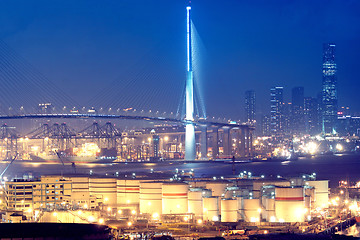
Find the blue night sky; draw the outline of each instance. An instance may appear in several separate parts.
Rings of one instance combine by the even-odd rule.
[[[5,43],[65,92],[70,95],[81,105],[85,106],[96,101],[106,89],[116,90],[103,104],[118,104],[122,107],[134,107],[166,111],[177,108],[185,80],[185,53],[186,1],[174,0],[141,1],[137,0],[100,1],[62,0],[31,1],[27,0],[1,0],[0,5],[0,40]],[[322,44],[326,42],[336,43],[336,59],[338,67],[338,86],[339,106],[347,105],[360,114],[360,101],[356,100],[359,94],[360,84],[359,74],[360,38],[360,1],[356,0],[313,1],[225,0],[221,1],[205,0],[192,0],[192,17],[201,41],[199,74],[201,78],[208,115],[221,117],[242,118],[244,109],[244,92],[252,88],[256,91],[258,112],[269,113],[269,89],[273,86],[285,86],[285,100],[290,101],[291,88],[297,86],[305,86],[305,96],[315,96],[321,89]],[[129,101],[124,104],[116,96],[126,96]]]

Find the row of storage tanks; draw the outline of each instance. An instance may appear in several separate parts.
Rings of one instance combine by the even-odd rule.
[[[328,201],[328,181],[305,181],[302,186],[293,186],[289,180],[250,180],[233,182],[229,181],[209,181],[177,182],[170,182],[130,179],[124,180],[109,178],[88,178],[89,195],[96,196],[103,199],[104,204],[119,209],[128,209],[135,210],[140,213],[155,216],[159,216],[163,214],[194,214],[195,217],[210,221],[236,222],[240,220],[255,222],[263,220],[271,222],[302,222],[308,220],[311,208],[322,207],[327,207]],[[73,178],[73,192],[77,190],[76,180]],[[81,183],[81,189],[84,189],[85,179]]]

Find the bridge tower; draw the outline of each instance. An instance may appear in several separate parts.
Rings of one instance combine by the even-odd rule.
[[[187,12],[187,71],[186,88],[185,92],[186,112],[185,120],[190,121],[194,121],[194,83],[192,65],[192,44],[191,13],[191,7],[189,4],[186,8]],[[195,128],[194,123],[190,122],[186,124],[185,137],[185,160],[196,160],[196,153],[195,132]]]

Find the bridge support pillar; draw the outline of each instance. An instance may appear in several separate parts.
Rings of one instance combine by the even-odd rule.
[[[212,159],[214,159],[214,160],[219,157],[218,140],[218,128],[214,127],[212,129],[211,148],[212,146]]]
[[[249,156],[252,157],[254,156],[254,152],[253,139],[253,131],[251,130],[249,130],[249,147],[250,145],[249,150]]]
[[[195,129],[194,125],[190,123],[191,124],[186,124],[185,135],[185,160],[190,161],[194,161],[196,158],[196,152],[195,133]]]
[[[231,154],[231,143],[230,132],[230,128],[223,128],[223,154],[227,157],[232,157],[230,156]]]
[[[244,128],[240,128],[239,131],[239,140],[238,138],[239,144],[239,153],[240,157],[245,157],[245,140],[246,142],[245,135],[245,130]]]
[[[201,144],[200,153],[201,151],[201,158],[202,160],[206,160],[208,159],[207,150],[208,150],[207,147],[207,126],[205,126],[207,125],[199,127],[201,128],[200,142]]]
[[[245,128],[247,129],[244,129],[245,143],[245,157],[248,157],[249,155],[250,146],[249,145],[249,129]]]

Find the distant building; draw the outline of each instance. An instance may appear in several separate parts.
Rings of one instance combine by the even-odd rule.
[[[293,131],[294,124],[293,123],[294,119],[292,117],[292,103],[287,102],[286,104],[285,101],[282,105],[281,114],[281,125],[282,129],[281,130],[283,134],[284,135],[288,135],[292,133]]]
[[[322,93],[322,130],[324,134],[330,134],[334,133],[336,128],[337,112],[337,82],[336,75],[337,67],[335,61],[335,44],[328,43],[323,45],[323,70]]]
[[[340,136],[351,136],[355,135],[356,136],[360,136],[360,117],[355,117],[347,115],[348,116],[342,116],[338,117],[338,123],[337,132],[338,132]]]
[[[249,90],[245,92],[245,105],[246,121],[250,123],[254,123],[256,119],[256,98],[255,91],[253,90]]]
[[[262,136],[269,136],[271,135],[270,126],[270,119],[271,119],[269,115],[263,115],[261,119],[261,125],[260,123],[261,131]]]
[[[282,110],[283,100],[283,87],[275,87],[270,89],[270,103],[271,109],[270,118],[271,116],[270,123],[270,131],[272,136],[277,136],[282,134],[283,128],[283,114]]]
[[[318,99],[316,98],[311,97],[308,97],[304,98],[304,111],[305,129],[305,133],[312,135],[313,135],[317,134],[321,132],[319,121],[320,116]]]
[[[305,132],[304,110],[304,88],[302,87],[294,87],[292,90],[292,96],[291,115],[290,119],[291,121],[291,132],[294,134],[300,134]]]

